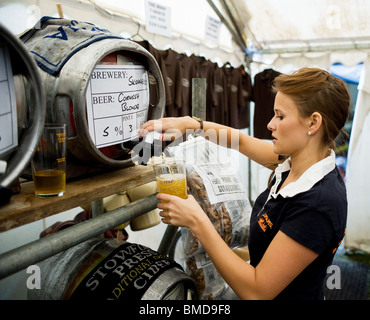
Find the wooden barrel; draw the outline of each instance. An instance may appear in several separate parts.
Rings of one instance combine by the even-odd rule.
[[[63,66],[56,75],[40,69],[41,77],[46,91],[47,113],[46,118],[48,122],[63,122],[68,124],[68,149],[73,156],[86,164],[95,164],[107,167],[124,167],[132,164],[130,151],[125,147],[125,143],[138,138],[129,132],[135,133],[141,124],[150,119],[155,119],[163,116],[165,107],[165,92],[163,78],[157,62],[153,56],[145,49],[133,41],[112,36],[93,42],[78,50],[71,51],[67,60],[63,62]],[[42,47],[44,53],[48,49],[52,52],[57,51],[53,46],[52,37],[60,37],[60,34],[46,35],[42,25],[41,30],[37,30],[31,34],[33,43],[40,33],[37,45],[29,45],[30,41],[26,37],[22,38],[25,44],[29,46],[30,52],[34,52],[35,47]],[[64,18],[58,30],[64,30],[63,37],[71,41],[91,25],[82,22],[72,21],[70,27]],[[149,81],[156,81],[157,92],[149,92]],[[144,70],[141,78],[136,80],[135,75],[140,75],[140,70]],[[39,55],[34,55],[35,60],[40,64]],[[152,96],[156,96],[155,102],[150,104]],[[118,89],[121,84],[123,89]]]
[[[11,125],[17,131],[13,136],[3,122],[0,126],[0,160],[3,166],[6,170],[0,173],[0,186],[2,190],[7,189],[16,182],[21,173],[28,165],[33,156],[42,132],[45,121],[46,107],[44,90],[39,72],[35,62],[23,44],[4,27],[0,23],[0,63],[2,70],[0,71],[1,77],[2,94],[1,121],[5,121],[7,126]],[[6,147],[5,138],[9,139],[11,137],[15,143],[10,149]]]
[[[197,299],[195,285],[193,281],[182,269],[178,264],[147,247],[138,244],[126,242],[118,245],[115,239],[93,238],[36,264],[40,267],[41,280],[39,289],[28,290],[28,299],[33,300],[118,300],[122,301],[129,300],[180,300]]]

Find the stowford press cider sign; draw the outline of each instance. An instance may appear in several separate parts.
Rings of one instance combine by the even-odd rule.
[[[91,137],[94,143],[97,148],[104,147],[120,143],[134,139],[138,137],[138,129],[147,119],[149,103],[149,85],[147,72],[143,66],[133,65],[97,65],[92,73],[86,94],[86,103],[89,131]]]
[[[175,262],[170,260],[149,248],[138,244],[125,242],[114,250],[94,267],[82,280],[72,294],[70,299],[113,300],[126,300],[124,299],[140,300],[143,295],[158,277],[166,270],[173,267],[182,268]]]

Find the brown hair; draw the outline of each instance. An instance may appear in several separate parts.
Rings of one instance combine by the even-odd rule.
[[[324,70],[317,68],[302,68],[289,75],[280,74],[274,81],[273,88],[275,92],[279,91],[291,97],[295,102],[298,107],[300,115],[304,118],[311,116],[313,112],[317,112],[321,114],[324,131],[322,145],[334,148],[335,144],[335,140],[344,126],[349,113],[350,97],[347,87],[343,81]]]

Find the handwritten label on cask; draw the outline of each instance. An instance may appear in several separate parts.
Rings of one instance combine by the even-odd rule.
[[[92,74],[89,83],[86,94],[86,103],[89,131],[91,137],[96,147],[104,147],[117,144],[134,139],[138,137],[138,129],[147,119],[149,104],[149,82],[147,72],[143,66],[135,65],[97,65]]]

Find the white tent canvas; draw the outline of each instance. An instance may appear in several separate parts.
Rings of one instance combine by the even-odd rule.
[[[370,252],[370,206],[369,187],[370,175],[367,169],[370,156],[369,140],[370,132],[370,59],[368,58],[365,62],[358,89],[359,90],[352,129],[348,159],[347,170],[347,179],[346,179],[348,199],[348,214],[346,238],[345,244],[349,248],[362,250],[366,252]]]

